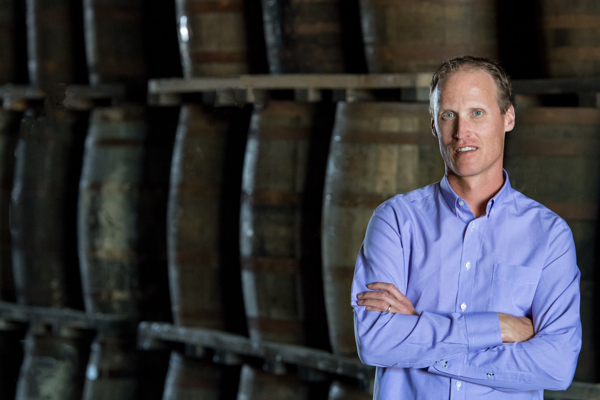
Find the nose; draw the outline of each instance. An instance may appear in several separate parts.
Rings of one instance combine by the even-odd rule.
[[[464,139],[470,136],[470,127],[469,123],[467,119],[458,117],[457,119],[456,117],[455,135],[454,135],[457,140]]]

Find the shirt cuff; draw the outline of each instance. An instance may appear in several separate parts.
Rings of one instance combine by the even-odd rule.
[[[465,314],[469,352],[473,352],[487,349],[493,347],[502,345],[502,338],[498,313],[494,312],[477,312]]]

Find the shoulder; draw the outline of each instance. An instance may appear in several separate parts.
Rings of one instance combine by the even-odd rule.
[[[518,191],[513,189],[511,195],[514,202],[516,216],[524,221],[531,231],[538,235],[542,235],[546,237],[547,246],[550,248],[562,248],[565,252],[567,247],[574,246],[572,232],[566,221],[555,212],[544,205],[524,195]]]
[[[435,201],[436,195],[439,190],[439,181],[422,188],[411,191],[405,194],[399,194],[389,199],[378,206],[374,212],[374,216],[379,217],[387,221],[394,219],[398,220],[399,218],[406,217],[417,212],[422,209],[431,207],[435,205]]]

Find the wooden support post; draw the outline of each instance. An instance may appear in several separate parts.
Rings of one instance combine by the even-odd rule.
[[[346,91],[346,102],[353,102],[370,101],[374,101],[375,98],[371,90],[362,89],[348,88]]]
[[[539,107],[542,105],[540,96],[536,95],[522,95],[518,94],[514,96],[513,101],[515,108],[524,108]]]
[[[213,357],[213,362],[218,364],[230,366],[241,365],[242,361],[241,357],[235,353],[230,352],[225,350],[215,349]]]
[[[232,88],[218,88],[216,91],[216,95],[215,106],[229,106],[236,105],[237,103],[235,92]]]
[[[321,382],[326,381],[330,379],[330,375],[322,371],[312,368],[299,365],[297,368],[299,378],[306,381],[313,382]]]
[[[283,362],[280,356],[278,356],[274,359],[270,358],[265,360],[265,362],[263,365],[263,370],[272,374],[279,375],[284,375],[289,373],[289,369]]]
[[[185,355],[188,357],[197,358],[201,358],[205,357],[207,352],[205,348],[201,345],[193,344],[185,344]]]
[[[294,97],[296,101],[301,102],[305,102],[314,103],[322,101],[322,91],[318,89],[314,88],[308,88],[306,89],[294,89]]]

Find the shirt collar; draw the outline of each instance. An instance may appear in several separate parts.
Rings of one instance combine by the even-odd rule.
[[[463,202],[462,207],[467,207],[466,211],[468,211],[468,206],[467,202],[456,194],[449,183],[446,174],[440,183],[441,193],[446,203],[457,216],[461,209],[461,202]],[[494,206],[502,204],[508,197],[511,189],[509,178],[507,171],[503,169],[504,183],[501,189],[493,198],[489,200],[486,209],[486,215],[489,219]]]

